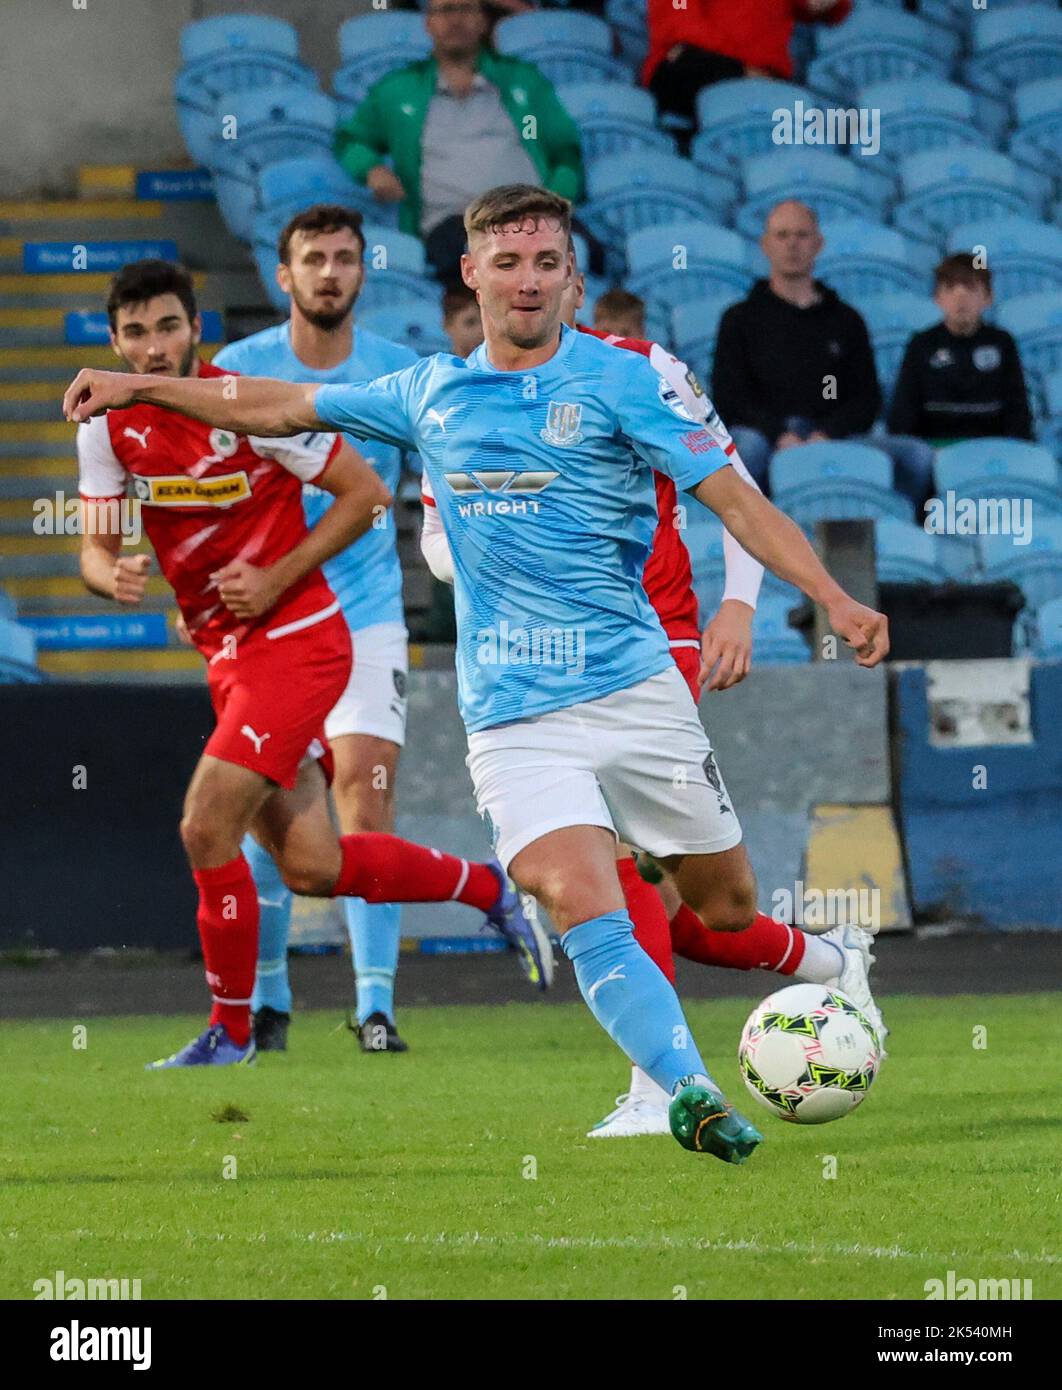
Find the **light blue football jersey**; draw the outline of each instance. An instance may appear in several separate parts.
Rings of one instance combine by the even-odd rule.
[[[657,521],[653,467],[670,475],[680,489],[689,489],[728,463],[724,451],[683,406],[644,355],[623,351],[564,327],[556,355],[535,369],[509,372],[494,369],[481,346],[465,360],[440,353],[370,384],[325,386],[316,394],[316,411],[325,426],[419,452],[454,556],[459,702],[468,732],[537,716],[619,691],[668,668],[672,660],[666,637],[640,581]]]
[[[290,347],[289,324],[285,322],[224,347],[213,360],[216,366],[243,374],[310,383],[345,383],[369,381],[419,361],[413,350],[355,326],[352,352],[346,361],[333,368],[318,371],[303,364]],[[370,529],[356,542],[324,564],[322,568],[352,630],[386,622],[403,621],[402,580],[392,511],[388,511],[381,526]],[[397,489],[401,468],[400,449],[374,441],[366,444],[351,438],[350,443],[369,460],[393,493]],[[303,485],[303,501],[307,524],[313,526],[334,500],[331,494],[312,484]]]

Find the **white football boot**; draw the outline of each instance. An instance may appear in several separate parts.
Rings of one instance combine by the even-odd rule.
[[[616,1108],[589,1131],[587,1137],[593,1138],[632,1137],[644,1135],[670,1135],[669,1111],[670,1099],[666,1091],[639,1069],[634,1068],[631,1091],[616,1098]]]
[[[820,935],[821,940],[830,942],[843,952],[845,962],[840,974],[826,984],[840,990],[864,1013],[878,1034],[882,1060],[886,1057],[885,1041],[889,1031],[871,992],[869,981],[869,970],[875,959],[871,949],[873,935],[862,927],[847,926],[834,928]]]

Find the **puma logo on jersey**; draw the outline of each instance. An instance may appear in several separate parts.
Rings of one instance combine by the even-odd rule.
[[[260,754],[262,750],[262,746],[267,739],[271,737],[271,733],[265,733],[259,736],[249,724],[244,724],[240,730],[241,734],[249,738],[254,745],[257,753]]]
[[[445,434],[446,430],[446,420],[456,407],[451,405],[446,411],[441,412],[433,408],[428,409],[426,413],[429,419],[433,420],[439,427],[441,432]]]
[[[588,988],[587,993],[588,997],[591,1002],[594,1000],[596,993],[605,983],[612,981],[625,980],[626,977],[622,966],[615,966],[607,975],[596,981]]]
[[[123,435],[134,439],[145,449],[147,448],[147,436],[152,431],[152,426],[147,426],[142,432],[138,432],[131,427],[125,427],[123,431]]]

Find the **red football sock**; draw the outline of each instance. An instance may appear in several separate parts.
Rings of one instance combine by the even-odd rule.
[[[457,901],[487,912],[498,902],[500,889],[498,876],[488,865],[473,862],[384,833],[370,832],[341,836],[342,868],[332,896],[357,896],[371,903]]]
[[[192,871],[200,894],[197,922],[202,947],[207,982],[211,989],[213,1003],[210,1024],[223,1023],[231,1039],[240,1047],[246,1046],[250,1035],[250,1006],[258,951],[259,909],[255,884],[247,860],[241,855],[219,867]]]
[[[641,877],[634,859],[630,857],[617,861],[617,869],[627,908],[633,922],[635,939],[673,985],[675,978],[670,929],[664,905],[656,888]]]
[[[682,904],[670,924],[672,948],[677,955],[706,964],[744,970],[763,969],[786,975],[793,974],[804,954],[805,940],[803,933],[762,913],[757,913],[752,922],[745,930],[735,932],[710,930],[689,906]]]

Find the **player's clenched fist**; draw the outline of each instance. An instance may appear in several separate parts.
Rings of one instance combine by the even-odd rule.
[[[126,408],[134,403],[137,378],[133,374],[87,369],[82,369],[63,396],[63,414],[67,420],[79,424],[108,410]]]
[[[245,561],[237,560],[210,576],[216,582],[222,602],[238,618],[254,618],[260,616],[274,606],[279,596],[268,570],[256,567]]]
[[[144,553],[130,556],[120,556],[114,563],[113,577],[115,602],[128,606],[136,606],[142,601],[146,588],[147,580],[151,565],[150,557]]]
[[[845,595],[827,608],[827,614],[834,631],[855,651],[857,664],[866,667],[872,667],[880,663],[889,652],[888,620],[885,615],[870,608]]]

